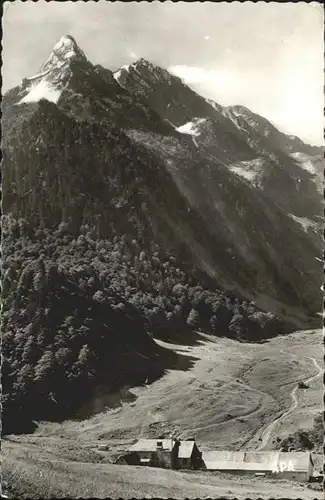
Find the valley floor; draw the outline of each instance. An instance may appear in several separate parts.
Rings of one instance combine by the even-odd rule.
[[[29,496],[102,497],[206,497],[235,496],[239,498],[316,498],[319,493],[296,483],[250,477],[242,477],[204,472],[187,472],[113,465],[109,463],[112,457],[125,450],[138,437],[155,437],[163,433],[174,433],[181,437],[195,437],[201,450],[216,449],[277,449],[278,441],[299,428],[309,429],[312,425],[315,414],[322,409],[322,331],[299,331],[261,344],[247,344],[200,334],[191,345],[178,345],[157,341],[162,345],[192,359],[194,364],[190,370],[171,370],[153,384],[128,389],[128,402],[116,395],[115,408],[100,412],[82,421],[68,421],[62,424],[42,422],[34,435],[8,436],[3,442],[3,478],[15,488],[15,495]],[[93,401],[93,406],[102,410],[109,400],[102,396]],[[309,389],[297,389],[298,382],[308,380]],[[320,455],[315,458],[320,462]]]

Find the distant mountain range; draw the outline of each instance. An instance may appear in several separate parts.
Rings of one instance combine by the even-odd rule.
[[[301,326],[320,309],[320,266],[320,221],[322,204],[317,163],[322,149],[303,143],[299,138],[283,134],[264,118],[241,106],[224,107],[200,96],[175,76],[143,59],[114,72],[91,64],[72,37],[65,36],[55,46],[52,53],[37,75],[26,79],[3,97],[3,117],[5,164],[3,208],[5,212],[28,219],[34,225],[54,227],[63,221],[71,224],[76,232],[83,223],[96,223],[102,235],[108,235],[113,219],[121,231],[134,232],[137,224],[144,225],[146,238],[153,238],[182,258],[189,260],[220,288],[234,292],[247,299],[254,300],[259,307],[279,314],[284,311]]]

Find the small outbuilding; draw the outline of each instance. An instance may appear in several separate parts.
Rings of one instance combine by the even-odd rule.
[[[128,449],[128,453],[135,453],[138,455],[140,464],[149,466],[158,467],[178,469],[199,469],[202,465],[202,460],[201,453],[196,444],[194,439],[183,440],[168,438],[169,439],[163,438],[159,439],[140,439]]]
[[[202,465],[202,455],[197,446],[194,440],[182,440],[175,443],[178,447],[177,458],[177,469],[199,469]]]
[[[136,453],[139,456],[140,464],[149,466],[167,468],[176,468],[176,463],[177,455],[175,445],[175,440],[171,439],[139,439],[134,445],[129,448],[128,452]]]

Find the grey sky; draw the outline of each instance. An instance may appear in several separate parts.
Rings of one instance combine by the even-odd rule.
[[[3,64],[2,73],[4,90],[20,83],[21,79],[36,72],[47,57],[56,41],[64,34],[72,35],[91,61],[102,65],[113,70],[139,57],[143,57],[178,74],[193,88],[203,95],[211,98],[223,105],[242,104],[269,119],[285,132],[298,135],[309,143],[322,144],[323,128],[323,7],[316,3],[243,3],[207,2],[201,3],[143,2],[139,3],[107,2],[49,2],[39,1],[6,3],[3,19]]]

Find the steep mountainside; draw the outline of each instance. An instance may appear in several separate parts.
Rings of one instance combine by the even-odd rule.
[[[144,100],[164,118],[176,126],[180,126],[189,121],[195,116],[202,117],[208,116],[217,117],[221,115],[217,105],[213,108],[206,100],[197,94],[182,82],[181,79],[171,74],[165,69],[158,67],[143,59],[140,59],[133,64],[123,67],[114,73],[114,78],[121,87],[126,89],[138,97]]]
[[[226,110],[234,121],[238,120],[242,127],[244,122],[252,129],[258,130],[260,135],[268,140],[269,145],[275,149],[280,150],[286,153],[290,153],[301,152],[312,156],[313,155],[321,154],[322,148],[316,146],[312,146],[303,142],[297,137],[292,135],[288,135],[281,132],[266,119],[254,113],[244,106],[230,106],[226,108]]]
[[[124,66],[114,74],[114,78],[122,88],[126,89],[152,107],[160,116],[164,120],[182,133],[193,135],[195,134],[190,122],[195,118],[201,119],[200,123],[209,118],[218,133],[217,145],[220,153],[220,148],[228,153],[232,152],[236,158],[251,158],[253,153],[247,143],[241,136],[237,128],[229,118],[225,116],[221,106],[200,96],[186,85],[177,77],[171,74],[165,69],[155,66],[143,58],[130,65]],[[189,122],[189,132],[181,128]]]
[[[211,100],[204,99],[193,91],[178,78],[144,60],[140,59],[131,65],[123,67],[114,74],[115,79],[124,88],[143,99],[164,119],[175,126],[177,131],[192,137],[197,147],[203,147],[212,155],[225,162],[232,171],[250,180],[263,189],[272,200],[283,210],[296,216],[314,218],[322,214],[322,196],[316,188],[312,177],[292,155],[302,153],[309,156],[321,157],[321,148],[307,145],[298,138],[284,134],[276,129],[269,121],[242,106],[231,106],[224,108]]]
[[[3,252],[5,276],[3,290],[4,411],[6,426],[10,420],[29,423],[40,418],[63,418],[75,410],[79,403],[98,387],[110,390],[135,379],[141,381],[159,375],[171,363],[178,366],[179,360],[170,360],[151,339],[152,333],[166,340],[199,328],[219,336],[224,335],[243,340],[261,340],[295,325],[302,327],[316,322],[320,304],[320,264],[315,257],[320,252],[317,232],[306,231],[298,217],[313,217],[319,208],[319,199],[314,200],[314,176],[283,150],[277,149],[249,123],[239,126],[230,111],[201,97],[166,71],[141,60],[115,73],[91,64],[73,39],[68,36],[62,38],[38,73],[7,93],[3,101],[3,208],[5,216]],[[259,170],[257,184],[237,172],[245,166]],[[305,187],[311,179],[311,193],[294,190],[298,170]],[[283,184],[289,200],[286,208]],[[62,395],[62,383],[68,388]]]
[[[157,158],[164,158],[166,167],[171,173],[181,192],[188,201],[191,211],[200,213],[209,232],[214,239],[213,249],[214,254],[213,267],[209,268],[223,288],[240,291],[245,298],[254,299],[260,307],[274,310],[280,313],[282,307],[293,307],[297,300],[309,309],[313,294],[315,310],[319,309],[317,284],[319,263],[314,257],[317,250],[315,244],[306,233],[302,234],[300,225],[281,211],[262,191],[255,189],[250,183],[231,173],[220,160],[199,151],[194,152],[174,139],[162,139],[153,135],[133,131],[130,135],[153,152]],[[299,239],[300,251],[296,252],[295,242]],[[254,295],[250,297],[246,294],[253,290]],[[299,311],[290,313],[299,317]]]
[[[195,227],[187,226],[188,215],[186,202],[180,196],[169,174],[159,160],[153,159],[141,145],[133,144],[121,129],[113,128],[108,120],[99,124],[93,120],[79,122],[66,115],[56,105],[42,99],[39,103],[24,105],[17,114],[20,123],[8,136],[4,143],[6,174],[4,180],[4,211],[27,219],[34,226],[55,227],[61,222],[67,223],[73,234],[78,234],[81,224],[95,225],[99,238],[111,234],[113,224],[121,232],[136,236],[141,229],[144,233],[143,239],[148,241],[154,237],[177,245],[179,231],[178,227],[184,225],[184,230],[193,241],[196,237],[192,230],[202,228],[202,238],[209,238],[209,234],[205,236],[199,219]],[[172,211],[176,220],[169,220]]]
[[[267,193],[282,209],[291,214],[302,217],[308,217],[314,219],[320,216],[322,212],[322,204],[323,200],[315,184],[313,176],[296,159],[300,153],[309,157],[317,156],[320,160],[322,151],[320,147],[313,147],[303,143],[300,139],[280,133],[267,119],[253,113],[246,108],[241,106],[227,107],[224,112],[236,125],[251,146],[256,152],[256,156],[264,158],[264,166],[259,177],[259,184]],[[250,166],[246,163],[245,169],[250,171]]]
[[[318,310],[313,278],[316,274],[318,263],[313,257],[315,250],[313,244],[301,230],[299,224],[282,213],[267,197],[233,174],[216,158],[202,154],[173,136],[165,139],[174,143],[168,148],[159,134],[154,141],[153,132],[130,131],[126,133],[105,123],[97,124],[93,121],[78,122],[64,114],[52,103],[43,101],[34,104],[26,104],[21,108],[20,127],[16,126],[5,142],[4,152],[7,170],[4,180],[3,210],[25,218],[34,226],[55,227],[62,222],[67,223],[72,234],[78,234],[81,225],[86,224],[95,228],[98,237],[108,237],[113,233],[141,237],[141,245],[153,239],[165,249],[174,251],[181,259],[197,266],[220,287],[238,292],[247,299],[259,302],[264,294],[281,302],[274,310],[278,313],[284,304],[294,308],[298,304],[308,311]],[[295,253],[296,242],[299,237],[301,253]],[[155,147],[144,143],[146,133],[150,143],[155,142]],[[25,107],[29,108],[26,119]],[[285,243],[287,251],[282,252]]]

